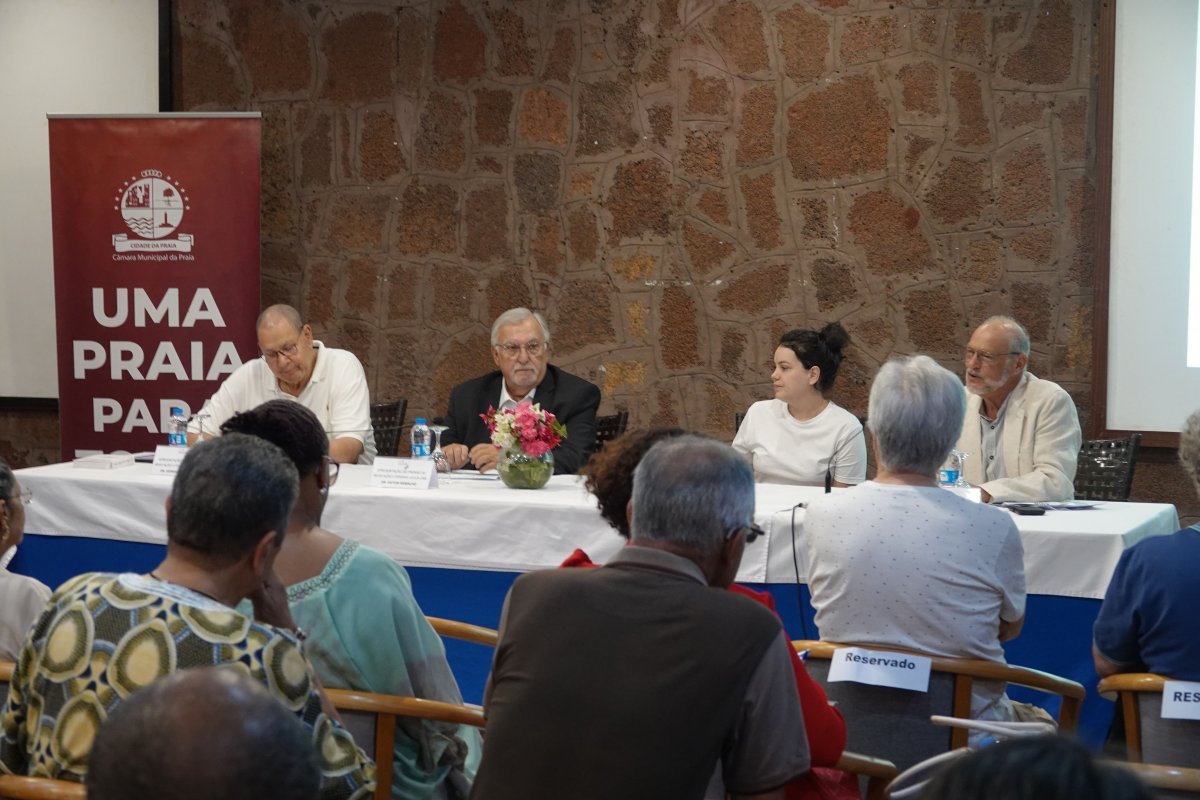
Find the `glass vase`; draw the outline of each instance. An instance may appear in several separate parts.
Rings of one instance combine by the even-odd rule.
[[[539,489],[547,484],[554,471],[554,461],[552,451],[540,456],[531,456],[519,451],[501,450],[497,464],[497,470],[501,479],[507,487],[519,489]]]

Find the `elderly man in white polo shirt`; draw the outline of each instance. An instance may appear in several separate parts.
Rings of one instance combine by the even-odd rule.
[[[372,464],[376,452],[365,373],[358,359],[348,351],[329,348],[314,339],[311,326],[303,323],[298,311],[291,306],[281,304],[268,307],[259,316],[256,327],[261,357],[242,364],[204,405],[197,416],[203,420],[203,438],[208,439],[219,434],[220,425],[235,414],[274,399],[292,399],[313,411],[330,437],[330,457],[340,463]],[[194,419],[189,425],[188,444],[194,443],[200,436],[200,419]]]

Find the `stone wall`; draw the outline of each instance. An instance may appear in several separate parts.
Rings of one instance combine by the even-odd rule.
[[[994,312],[1012,313],[1028,325],[1034,341],[1031,369],[1071,390],[1085,423],[1089,412],[1097,19],[1096,0],[1020,0],[981,7],[975,2],[616,0],[443,0],[422,3],[261,0],[176,0],[174,77],[176,107],[188,111],[257,110],[263,113],[262,300],[299,306],[321,338],[360,355],[376,398],[409,397],[410,416],[442,411],[451,385],[491,368],[487,337],[491,319],[508,306],[529,305],[545,311],[554,332],[555,362],[601,385],[604,413],[626,408],[634,426],[670,423],[731,437],[734,412],[770,394],[769,365],[778,335],[786,329],[842,321],[854,339],[835,390],[836,400],[862,415],[873,371],[891,355],[924,352],[960,372],[959,354],[975,322]]]
[[[593,0],[397,3],[178,0],[175,96],[180,110],[261,110],[264,116],[263,203],[263,300],[298,305],[322,338],[358,353],[378,398],[407,396],[414,412],[437,414],[453,384],[489,368],[487,329],[496,312],[522,303],[544,310],[553,326],[556,362],[602,385],[605,412],[629,409],[632,424],[673,423],[731,437],[734,412],[769,394],[769,361],[780,332],[840,319],[854,338],[836,399],[863,414],[871,374],[891,354],[925,352],[960,371],[958,356],[974,322],[993,312],[1013,312],[1028,325],[1036,343],[1032,369],[1065,385],[1088,413],[1096,9],[1093,2],[1015,2],[984,9],[961,2],[906,4],[843,0],[792,3]]]

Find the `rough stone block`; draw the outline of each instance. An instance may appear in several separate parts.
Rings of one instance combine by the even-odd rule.
[[[763,84],[750,89],[742,96],[738,131],[736,157],[738,166],[746,166],[773,158],[776,154],[775,146],[778,105],[775,86],[771,84]]]
[[[782,220],[779,210],[776,189],[776,177],[773,171],[756,175],[743,174],[739,178],[741,194],[744,205],[746,225],[757,248],[762,251],[773,251],[783,246],[782,231]]]
[[[531,76],[533,72],[533,50],[529,45],[530,35],[526,30],[524,18],[510,7],[503,5],[485,6],[488,19],[495,34],[496,51],[494,67],[497,74],[507,77]]]
[[[708,130],[691,130],[686,133],[686,143],[680,158],[680,164],[684,171],[693,176],[721,181],[725,175],[724,158],[724,145],[720,132]]]
[[[1078,37],[1075,15],[1075,3],[1071,0],[1041,0],[1032,13],[1032,28],[1023,44],[1002,60],[998,75],[1011,81],[1012,85],[1028,85],[1052,87],[1068,83],[1073,76]]]
[[[509,239],[510,222],[507,193],[504,185],[493,185],[470,191],[466,198],[464,218],[465,236],[464,254],[468,260],[481,262],[511,259],[511,247]]]
[[[343,193],[334,197],[330,210],[323,245],[333,252],[377,252],[383,249],[385,225],[390,205],[390,197],[385,194],[365,193]]]
[[[868,268],[877,275],[885,276],[903,273],[916,274],[930,267],[932,252],[930,243],[921,229],[919,211],[887,189],[867,191],[854,197],[849,214],[849,231],[866,254]]]
[[[699,365],[699,353],[700,331],[695,300],[682,286],[667,285],[663,290],[659,300],[658,316],[659,322],[658,336],[660,357],[664,366],[669,370],[681,370]]]
[[[407,171],[407,165],[401,147],[396,122],[392,114],[386,111],[369,111],[363,115],[361,136],[357,150],[358,156],[358,174],[367,182],[384,182],[397,177]]]
[[[397,217],[396,247],[399,252],[419,256],[425,256],[436,253],[449,254],[457,251],[458,194],[452,186],[440,183],[427,183],[415,178],[404,191]]]
[[[829,40],[832,26],[822,15],[809,11],[799,4],[791,4],[776,13],[777,34],[786,72],[792,80],[802,84],[816,80],[828,69],[831,61]]]
[[[349,14],[341,18],[333,16],[334,23],[324,31],[321,48],[326,66],[322,96],[326,99],[348,103],[358,103],[389,98],[394,90],[391,79],[393,67],[398,60],[395,18],[392,14],[367,12]]]
[[[789,296],[790,270],[787,264],[782,263],[752,269],[732,279],[729,283],[717,296],[717,304],[721,309],[742,311],[750,314],[760,314],[775,307]]]
[[[958,354],[960,345],[958,339],[964,325],[961,315],[953,299],[948,286],[943,285],[931,288],[915,288],[902,293],[902,301],[909,338],[919,351],[939,355]]]
[[[464,165],[466,156],[465,131],[467,114],[466,105],[460,97],[444,92],[432,91],[428,96],[421,114],[420,127],[415,146],[417,163],[419,167],[456,173]]]
[[[577,105],[577,119],[578,129],[576,151],[577,155],[596,155],[623,148],[632,148],[640,139],[631,124],[634,107],[628,86],[614,80],[601,80],[580,84]]]
[[[743,74],[757,73],[770,68],[766,41],[763,32],[764,21],[761,9],[753,3],[735,0],[717,7],[709,27],[711,32],[738,71]]]
[[[578,205],[569,210],[567,218],[568,239],[572,261],[577,266],[596,262],[600,242],[596,215],[588,205]]]
[[[535,153],[520,153],[515,156],[513,164],[513,177],[519,205],[522,211],[542,212],[551,210],[559,205],[561,195],[562,169],[561,159],[557,154],[539,152]]]
[[[787,149],[793,177],[805,181],[827,181],[850,175],[865,176],[886,170],[891,120],[889,111],[874,82],[867,75],[851,75],[799,99],[788,108],[788,127]]]
[[[511,144],[513,96],[510,91],[503,89],[488,89],[482,88],[474,91],[473,95],[474,99],[475,137],[480,144],[499,147]]]
[[[645,234],[664,236],[670,232],[671,193],[670,176],[666,167],[659,159],[648,158],[621,163],[617,168],[607,197],[607,207],[613,218],[612,233],[617,239],[637,238]]]
[[[548,89],[533,89],[524,94],[519,115],[519,134],[521,139],[528,142],[565,146],[569,140],[569,117],[568,103],[558,93]]]
[[[254,94],[298,94],[310,88],[312,56],[303,21],[278,0],[267,0],[259,3],[233,3],[229,8],[230,30],[237,48],[248,69]]]
[[[485,60],[487,38],[478,21],[462,4],[456,0],[439,12],[434,31],[433,70],[436,79],[464,85],[482,76],[486,69]]]
[[[728,116],[731,108],[731,93],[728,80],[721,75],[701,75],[694,71],[689,71],[690,79],[684,112],[690,116],[700,116],[724,118]]]
[[[733,256],[735,249],[728,237],[707,233],[696,223],[688,221],[683,226],[683,244],[693,269],[699,275],[707,275],[720,268]]]
[[[613,307],[614,295],[610,284],[603,280],[582,279],[569,281],[564,285],[555,314],[555,352],[565,355],[596,345],[610,344],[616,341]]]

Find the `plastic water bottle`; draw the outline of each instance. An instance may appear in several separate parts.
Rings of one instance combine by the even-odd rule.
[[[171,407],[170,412],[170,417],[168,425],[168,444],[172,446],[187,447],[187,433],[188,419],[182,408],[176,407]]]
[[[944,464],[938,471],[938,485],[944,488],[951,488],[956,486],[961,473],[961,458],[956,451],[952,451]]]
[[[431,432],[426,423],[426,419],[417,417],[411,430],[411,457],[414,459],[429,459],[431,456],[430,444],[431,440]]]

